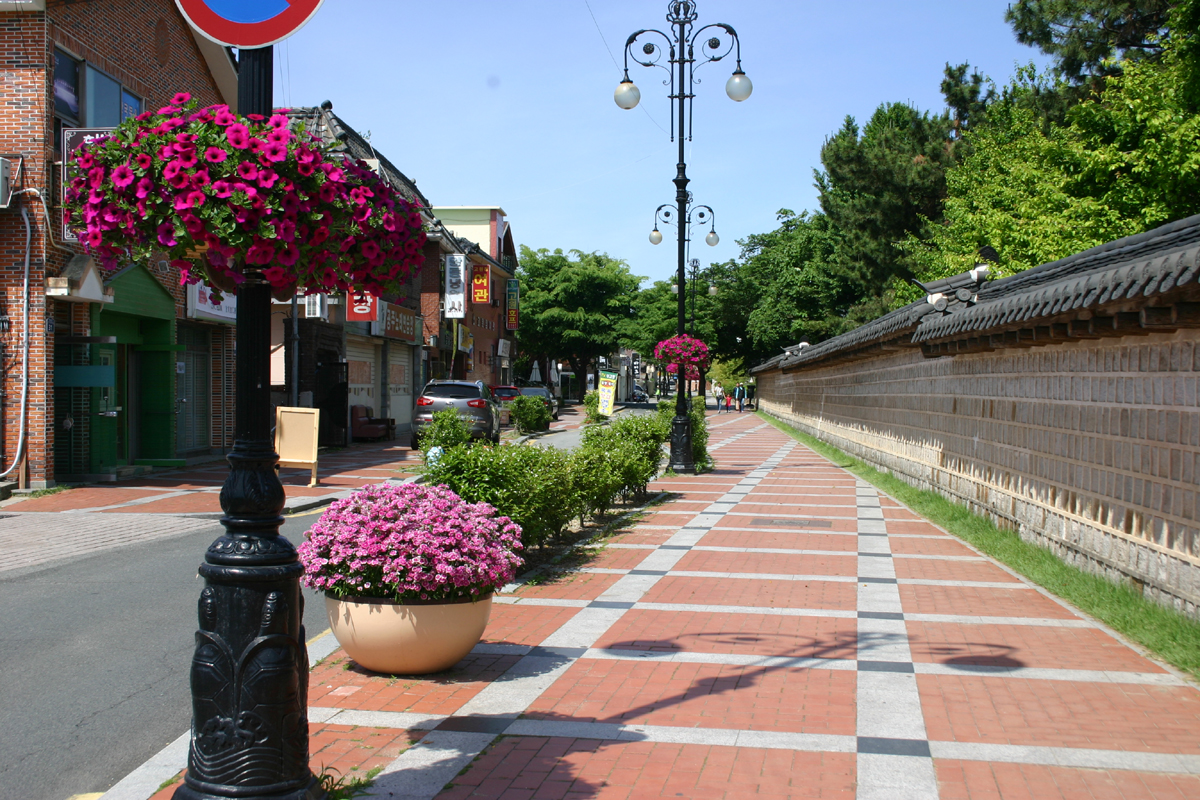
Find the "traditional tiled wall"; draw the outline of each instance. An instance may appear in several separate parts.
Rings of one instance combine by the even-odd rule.
[[[1065,561],[1140,587],[1147,595],[1196,617],[1200,614],[1200,525],[1197,521],[1197,482],[1200,477],[1200,409],[1197,404],[1200,351],[1195,330],[1176,333],[1094,340],[929,359],[914,347],[871,358],[781,373],[777,370],[758,375],[758,392],[763,410],[915,485],[936,490],[1019,531],[1021,537],[1050,548]]]

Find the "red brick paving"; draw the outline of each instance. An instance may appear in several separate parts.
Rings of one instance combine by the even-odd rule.
[[[855,761],[854,754],[794,752],[790,751],[648,742],[621,742],[559,738],[504,738],[493,745],[445,790],[437,796],[438,800],[465,800],[469,798],[516,798],[521,797],[620,800],[635,798],[702,798],[706,800],[782,800],[786,798],[821,798],[825,800],[850,800],[854,799]]]
[[[770,607],[853,610],[856,605],[856,585],[850,582],[766,580],[678,577],[668,575],[660,580],[643,598],[643,602],[687,604],[703,604],[750,607]]]
[[[1200,776],[1138,773],[1128,771],[1069,768],[1065,767],[949,760],[935,761],[941,800],[1193,800],[1200,796]]]
[[[899,589],[903,611],[912,614],[948,614],[974,616],[1020,617],[1056,619],[1077,619],[1078,615],[1038,592],[1026,589],[985,588],[924,585],[900,585]]]
[[[700,551],[694,550],[687,553],[673,569],[680,571],[689,571],[805,575],[852,576],[857,575],[857,557],[849,554],[845,556],[807,555],[767,553]]]
[[[164,492],[147,489],[96,487],[80,487],[37,498],[23,500],[6,507],[7,510],[21,512],[48,512],[89,508],[113,505],[156,496]]]
[[[791,509],[776,507],[771,511],[762,513],[754,512],[743,513],[743,508],[739,507],[738,514],[724,516],[712,528],[717,529],[740,528],[752,528],[756,530],[774,530],[791,528],[820,531],[824,530],[852,533],[857,531],[857,520],[848,518],[836,519],[818,510],[807,514],[805,509]],[[785,513],[789,516],[779,516]]]
[[[605,543],[640,544],[650,544],[657,545],[665,543],[675,534],[676,530],[653,530],[635,526],[633,529],[613,535],[606,539]]]
[[[830,617],[805,617],[756,614],[630,610],[602,636],[595,646],[601,648],[714,653],[736,653],[798,657],[854,659],[856,651],[856,620]]]
[[[847,671],[795,669],[682,663],[649,663],[609,660],[578,660],[527,709],[526,718],[726,729],[853,735],[855,731],[855,673]]]
[[[928,736],[932,740],[1121,750],[1137,752],[1200,754],[1200,694],[1192,686],[1165,686],[1091,683],[968,676],[916,675]]]
[[[516,663],[520,657],[471,654],[450,670],[430,676],[396,676],[382,675],[362,669],[340,649],[311,670],[309,685],[309,705],[376,711],[406,712],[449,715],[454,713],[486,686]]]
[[[966,665],[1013,666],[1041,668],[1146,672],[1163,673],[1162,669],[1101,630],[1090,628],[1042,627],[1015,625],[969,625],[907,621],[907,627],[913,660],[917,662],[952,663]]]
[[[522,645],[537,645],[577,613],[579,608],[499,603],[493,602],[490,617],[483,641],[491,643],[504,643]]]
[[[884,523],[889,534],[904,534],[926,536],[949,537],[950,535],[928,522],[922,521],[888,521]]]
[[[957,556],[978,557],[978,554],[957,540],[948,537],[930,538],[923,538],[896,536],[889,536],[889,543],[892,554],[912,555]]]
[[[647,549],[607,548],[600,550],[591,550],[585,566],[589,568],[622,569],[633,569],[654,551]]]
[[[898,579],[913,579],[999,583],[1003,582],[1020,583],[1020,581],[1004,570],[990,563],[925,559],[907,559],[894,559],[895,573]]]
[[[741,531],[718,529],[711,531],[700,540],[699,545],[713,547],[731,547],[836,551],[857,553],[857,537],[844,535],[763,530]]]
[[[532,597],[562,599],[594,600],[619,580],[621,576],[617,574],[562,573],[549,577],[542,577],[542,581],[536,585],[526,585],[519,588],[514,594],[523,597]]]
[[[142,504],[115,509],[110,509],[102,513],[135,513],[139,514],[150,513],[175,514],[180,513],[222,512],[218,492],[204,492],[185,496],[173,497]]]

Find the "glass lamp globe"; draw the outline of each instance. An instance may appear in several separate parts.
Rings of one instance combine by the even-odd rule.
[[[640,91],[632,81],[626,79],[620,83],[614,93],[614,99],[616,103],[620,108],[628,110],[635,108],[640,101]]]
[[[656,228],[649,234],[649,240],[653,245],[657,245],[661,243],[663,239],[662,233]]]
[[[710,231],[705,238],[706,243],[710,246],[716,246],[720,240],[718,235],[714,231]]]
[[[750,97],[753,89],[752,83],[743,71],[739,70],[732,74],[727,82],[726,89],[727,95],[733,100],[740,103]]]

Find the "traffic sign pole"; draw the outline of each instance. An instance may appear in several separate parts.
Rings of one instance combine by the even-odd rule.
[[[236,339],[235,443],[229,457],[231,469],[220,494],[225,533],[209,547],[199,571],[206,583],[199,600],[199,627],[191,672],[193,720],[186,781],[174,793],[174,800],[322,800],[327,796],[309,767],[307,703],[308,665],[299,580],[303,570],[293,545],[279,533],[285,497],[276,469],[278,461],[270,434],[269,353],[271,308],[270,286],[257,271],[247,270],[238,291]],[[268,116],[273,112],[273,47],[243,47],[239,50],[238,113]],[[298,0],[208,0],[204,8],[227,8],[247,14],[276,1],[291,9],[304,5]],[[321,2],[311,0],[313,11]],[[177,0],[183,8],[190,0]]]

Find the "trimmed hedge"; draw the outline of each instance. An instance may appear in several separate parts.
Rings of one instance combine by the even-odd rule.
[[[549,427],[551,419],[550,411],[540,397],[522,395],[514,398],[509,403],[509,408],[514,422],[519,432],[524,433],[530,433],[545,430]]]

